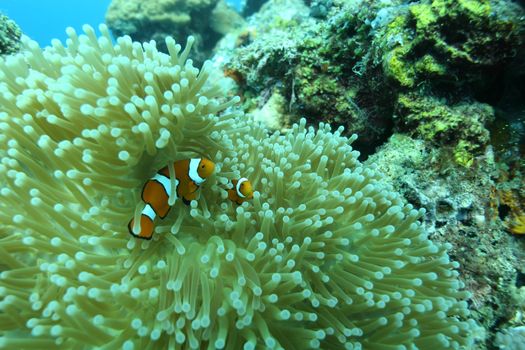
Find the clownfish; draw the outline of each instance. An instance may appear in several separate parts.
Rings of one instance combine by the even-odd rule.
[[[242,179],[237,179],[231,180],[232,188],[227,190],[229,199],[239,205],[248,200],[253,198],[253,189],[251,184],[249,180],[245,178],[240,178]]]
[[[129,222],[128,227],[130,234],[138,238],[147,239],[151,239],[154,228],[154,220],[158,216],[162,219],[166,217],[171,207],[175,202],[177,198],[181,198],[184,203],[188,204],[197,197],[197,191],[200,185],[214,172],[215,164],[210,160],[203,158],[192,158],[183,160],[175,161],[171,169],[171,164],[161,169],[150,179],[145,184],[142,190],[141,198],[145,205],[140,214],[140,226],[135,227],[135,219],[138,213]],[[170,167],[172,173],[173,179],[170,175]],[[175,193],[171,194],[173,188]]]

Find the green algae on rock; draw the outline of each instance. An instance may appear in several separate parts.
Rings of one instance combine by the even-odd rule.
[[[192,38],[184,51],[170,37],[165,41],[170,55],[158,52],[154,45],[134,43],[126,36],[112,45],[107,27],[101,26],[101,38],[87,25],[82,36],[69,29],[67,47],[56,41],[44,51],[25,37],[23,52],[0,61],[0,171],[2,175],[0,211],[0,348],[99,348],[148,349],[161,348],[220,349],[293,348],[400,349],[459,349],[470,344],[472,324],[455,263],[447,255],[448,244],[431,243],[418,220],[425,212],[406,205],[374,167],[363,167],[349,139],[322,123],[316,131],[302,120],[286,134],[276,133],[269,136],[265,128],[230,108],[240,99],[224,100],[219,80],[209,79],[211,68],[208,63],[199,71],[187,59]],[[138,241],[128,235],[126,227],[144,180],[169,160],[185,158],[191,154],[207,156],[217,163],[217,173],[202,190],[200,199],[189,206],[178,203],[158,228],[152,241]],[[235,207],[227,200],[223,185],[238,174],[249,177],[257,191],[252,202]]]
[[[451,104],[475,102],[488,103],[493,106],[503,90],[502,76],[513,74],[510,62],[517,60],[524,44],[525,30],[523,8],[511,1],[499,0],[490,1],[482,0],[428,0],[412,2],[398,0],[384,1],[335,1],[325,20],[315,20],[308,16],[303,4],[292,4],[295,13],[284,29],[274,24],[283,11],[281,1],[272,0],[250,22],[257,34],[251,42],[230,51],[218,51],[218,55],[227,68],[232,68],[245,77],[245,88],[256,95],[272,95],[266,92],[276,89],[289,100],[290,111],[297,119],[304,116],[311,121],[325,121],[343,125],[348,133],[357,132],[360,136],[359,143],[367,154],[387,139],[395,129],[392,117],[399,94],[445,97]],[[462,164],[467,164],[471,147],[481,149],[485,144],[474,145],[475,140],[469,140],[457,150],[458,158]]]
[[[480,0],[434,0],[419,2],[408,7],[409,11],[398,17],[386,26],[385,37],[397,35],[399,43],[391,48],[386,49],[383,64],[386,74],[403,86],[411,87],[426,78],[441,77],[435,81],[442,84],[444,80],[451,84],[458,85],[479,81],[479,76],[485,74],[484,69],[500,65],[515,56],[515,50],[523,41],[523,26],[518,18],[520,11],[513,13],[503,7],[509,6],[519,10],[519,6],[508,2],[500,5],[498,1]]]
[[[462,102],[455,105],[446,102],[446,100],[430,96],[422,96],[415,94],[403,94],[398,97],[395,116],[398,129],[411,135],[442,147],[452,147],[454,158],[458,164],[467,167],[472,165],[474,156],[479,154],[489,142],[490,136],[485,126],[494,119],[494,110],[490,105],[476,102]]]
[[[20,46],[19,42],[22,33],[20,29],[17,24],[6,16],[0,13],[0,55],[12,54],[18,51]]]

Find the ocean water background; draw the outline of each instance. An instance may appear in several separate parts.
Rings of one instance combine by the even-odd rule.
[[[104,23],[104,19],[106,11],[112,0],[92,0],[88,1],[72,0],[0,0],[0,12],[6,15],[15,21],[21,28],[24,33],[39,43],[42,47],[50,45],[51,40],[55,38],[64,41],[67,36],[64,30],[70,26],[81,33],[82,24],[88,24],[96,28],[100,23]],[[242,0],[230,0],[226,2],[238,8]]]

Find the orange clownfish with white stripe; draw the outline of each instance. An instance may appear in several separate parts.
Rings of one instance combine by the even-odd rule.
[[[184,203],[188,204],[197,197],[197,191],[200,185],[205,182],[208,177],[213,174],[216,165],[208,159],[204,158],[193,158],[191,159],[179,160],[161,169],[150,179],[145,184],[142,190],[141,198],[145,205],[140,213],[135,213],[134,218],[129,222],[128,227],[130,234],[138,238],[147,239],[151,239],[154,228],[154,222],[156,217],[165,218],[177,198],[181,198]],[[140,222],[136,223],[135,221],[140,215]]]
[[[245,178],[240,178],[242,179],[237,179],[231,180],[232,188],[227,190],[229,199],[239,205],[248,200],[253,198],[253,189],[251,184],[249,180]]]

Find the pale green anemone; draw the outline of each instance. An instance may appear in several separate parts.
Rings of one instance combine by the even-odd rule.
[[[187,58],[192,38],[184,51],[170,39],[165,40],[171,55],[159,54],[153,43],[140,45],[125,37],[112,44],[106,26],[101,26],[101,38],[87,25],[82,36],[70,29],[66,47],[56,40],[44,51],[25,37],[21,54],[0,60],[0,223],[0,347],[22,349],[206,349],[313,348],[336,349],[455,349],[470,344],[468,312],[456,271],[443,246],[430,242],[418,221],[423,212],[406,205],[374,169],[363,167],[349,144],[356,138],[349,139],[321,124],[317,132],[302,121],[285,134],[268,135],[263,127],[230,108],[239,98],[225,99],[219,79],[210,79],[211,64],[198,71]],[[200,198],[187,206],[178,201],[166,219],[159,221],[152,242],[132,238],[125,228],[135,209],[143,183],[169,161],[192,156],[207,156],[217,164],[217,172],[202,186]],[[239,207],[228,201],[224,187],[229,179],[247,176],[257,191],[252,200]]]

